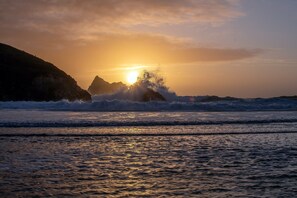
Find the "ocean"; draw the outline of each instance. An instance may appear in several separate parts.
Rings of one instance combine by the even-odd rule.
[[[0,102],[0,197],[66,197],[70,196],[81,197],[297,197],[297,112],[286,104],[274,104],[264,111],[257,109],[258,104],[244,109],[238,104],[230,103],[231,109],[225,108],[221,103],[195,104],[177,103],[173,104],[157,103],[133,103],[113,102],[89,103],[60,101],[47,103],[27,102]],[[214,111],[215,107],[221,111]]]

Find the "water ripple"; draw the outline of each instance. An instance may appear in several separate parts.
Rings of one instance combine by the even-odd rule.
[[[42,137],[0,137],[0,188],[1,196],[10,197],[54,196],[59,197],[71,196],[120,197],[147,196],[154,197],[198,197],[296,197],[297,161],[297,134],[252,134],[248,135],[196,136],[142,136],[64,137],[60,136]]]

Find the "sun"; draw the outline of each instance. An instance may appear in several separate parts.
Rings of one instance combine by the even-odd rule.
[[[135,83],[135,81],[136,83],[139,75],[140,74],[136,71],[132,71],[128,73],[127,76],[127,82],[131,85]]]

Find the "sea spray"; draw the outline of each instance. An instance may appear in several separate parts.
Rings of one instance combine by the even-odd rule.
[[[105,94],[97,95],[93,96],[93,100],[97,101],[104,100],[118,100],[139,101],[165,101],[163,100],[170,101],[177,101],[177,96],[174,92],[170,91],[168,87],[165,84],[164,78],[156,71],[148,71],[144,70],[138,78],[136,83],[128,87],[123,87],[117,91],[113,93],[109,94]]]

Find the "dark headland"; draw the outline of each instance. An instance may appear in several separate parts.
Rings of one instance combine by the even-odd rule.
[[[87,101],[91,100],[91,96],[89,93],[78,86],[76,81],[69,75],[52,64],[30,54],[5,44],[0,43],[0,101],[59,101],[57,100],[67,99],[71,101],[78,100],[82,100]]]

